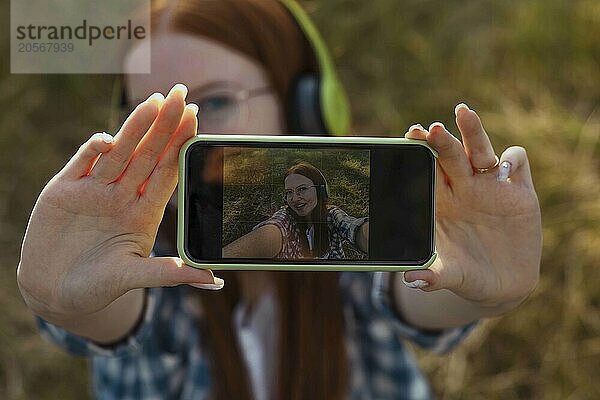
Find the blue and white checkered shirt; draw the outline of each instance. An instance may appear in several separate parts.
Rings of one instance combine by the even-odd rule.
[[[327,206],[327,222],[329,234],[329,248],[322,258],[327,259],[346,259],[342,245],[345,240],[356,248],[356,233],[358,229],[364,222],[368,221],[368,217],[357,218],[349,215],[337,206]],[[306,235],[300,229],[292,215],[288,206],[284,206],[277,211],[268,219],[256,225],[253,229],[270,224],[277,226],[281,232],[283,240],[282,243],[282,248],[276,258],[301,258],[306,254],[308,249],[302,249],[303,243],[301,239],[301,235]]]
[[[147,302],[143,320],[126,340],[111,348],[101,347],[89,340],[72,334],[38,318],[38,323],[43,335],[72,354],[91,357],[93,375],[93,394],[95,398],[108,400],[147,399],[210,399],[211,384],[209,355],[201,343],[198,327],[203,313],[199,310],[197,298],[191,295],[193,288],[182,285],[177,287],[147,289]],[[377,399],[428,399],[432,397],[427,382],[403,341],[409,340],[424,348],[441,353],[449,351],[473,328],[474,324],[439,332],[422,331],[402,322],[394,310],[390,290],[391,274],[386,272],[342,272],[340,278],[344,308],[346,336],[352,372],[349,396],[350,400]]]

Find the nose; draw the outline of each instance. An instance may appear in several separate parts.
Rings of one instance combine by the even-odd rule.
[[[294,191],[290,199],[290,203],[294,203],[298,200],[301,199],[301,196],[297,193]]]

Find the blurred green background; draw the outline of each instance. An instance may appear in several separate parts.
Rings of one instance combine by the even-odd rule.
[[[439,399],[589,399],[600,398],[600,158],[600,3],[596,0],[462,0],[320,0],[304,2],[330,45],[351,98],[357,134],[402,135],[413,122],[427,125],[438,119],[453,129],[453,106],[462,100],[479,112],[499,154],[508,145],[519,144],[527,148],[542,209],[544,240],[541,280],[537,289],[523,305],[506,316],[486,321],[452,354],[439,357],[416,350],[420,361]],[[15,269],[29,213],[41,188],[92,132],[113,128],[108,125],[113,76],[85,75],[10,75],[8,29],[4,29],[0,44],[0,206],[0,360],[0,399],[82,399],[89,383],[86,361],[73,359],[41,340],[16,288]],[[0,0],[3,26],[9,27],[9,0]]]

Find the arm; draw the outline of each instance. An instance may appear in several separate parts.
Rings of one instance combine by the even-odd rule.
[[[369,221],[367,220],[357,229],[355,241],[358,249],[365,253],[368,253],[369,247]]]
[[[120,297],[100,311],[71,320],[57,321],[56,324],[77,335],[89,338],[98,343],[103,344],[115,342],[124,337],[133,329],[141,317],[144,304],[144,289],[134,289]]]
[[[135,323],[134,327],[123,336],[117,337],[113,341],[99,340],[84,334],[74,332],[71,328],[67,329],[47,321],[40,317],[36,317],[36,321],[41,334],[44,338],[57,345],[70,354],[76,356],[92,356],[99,355],[109,357],[117,357],[139,351],[141,347],[150,342],[157,340],[161,341],[162,331],[157,331],[156,327],[169,322],[160,319],[164,317],[163,307],[173,307],[179,300],[178,295],[183,290],[189,290],[182,287],[176,288],[150,288],[144,289],[143,312]]]
[[[99,344],[106,344],[115,342],[129,334],[140,319],[144,306],[145,297],[144,289],[134,289],[120,297],[99,311],[81,316],[73,317],[65,317],[42,312],[35,312],[45,320],[66,330],[76,335],[88,338]],[[32,310],[36,310],[35,306],[28,304]]]
[[[429,328],[442,328],[456,326],[476,319],[498,315],[516,307],[533,291],[538,281],[542,242],[540,211],[525,151],[519,147],[510,147],[500,156],[500,168],[481,173],[475,172],[474,168],[482,168],[494,165],[495,152],[477,114],[465,105],[460,105],[455,108],[457,126],[463,139],[463,144],[445,129],[441,123],[433,123],[427,131],[418,126],[412,126],[406,136],[414,139],[425,140],[439,152],[436,188],[436,246],[439,256],[430,268],[405,272],[404,278],[409,283],[406,288],[396,276],[395,302],[407,320],[417,326]]]
[[[223,258],[272,258],[279,254],[282,247],[282,235],[278,227],[272,224],[266,224],[256,229],[237,239],[223,248]]]
[[[494,306],[487,306],[481,305],[476,302],[467,300],[455,294],[449,290],[443,289],[432,292],[426,292],[407,287],[402,281],[402,273],[393,273],[392,278],[392,283],[391,287],[393,299],[399,312],[407,323],[418,328],[432,330],[441,330],[463,326],[478,319],[496,316],[508,311],[516,305]]]

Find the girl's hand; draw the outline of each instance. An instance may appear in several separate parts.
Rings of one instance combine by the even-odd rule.
[[[133,111],[114,138],[107,133],[97,133],[84,143],[61,171],[49,181],[41,193],[33,210],[25,236],[18,271],[18,283],[25,299],[35,313],[52,320],[70,319],[99,311],[132,288],[171,286],[183,283],[215,284],[211,271],[198,270],[184,265],[179,258],[149,258],[165,207],[176,186],[178,177],[178,153],[183,143],[197,132],[197,105],[185,104],[187,88],[180,84],[174,86],[166,98],[158,93],[151,96]]]
[[[447,289],[464,298],[485,306],[509,309],[514,307],[526,298],[533,290],[538,282],[542,243],[540,208],[532,181],[526,151],[520,147],[510,147],[501,154],[498,167],[485,172],[476,170],[493,166],[496,162],[494,150],[477,114],[462,103],[455,110],[457,124],[463,139],[463,144],[445,129],[441,123],[433,123],[427,132],[419,124],[410,128],[406,138],[425,140],[439,152],[436,187],[436,245],[439,257],[429,269],[406,272],[404,278],[410,286],[429,291]]]

